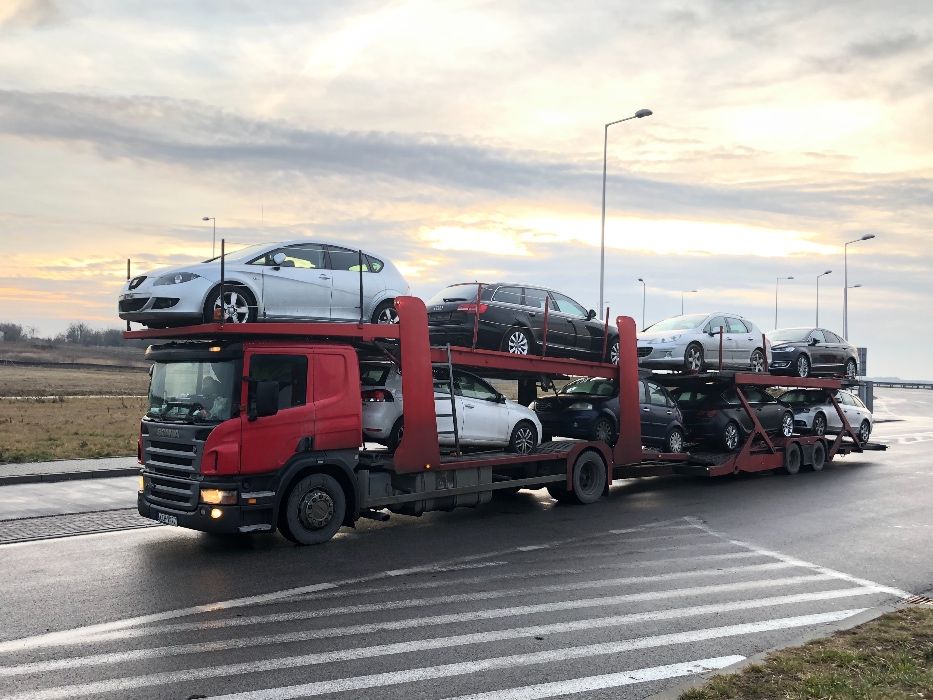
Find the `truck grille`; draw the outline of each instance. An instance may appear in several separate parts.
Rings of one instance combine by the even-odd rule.
[[[125,299],[119,301],[119,312],[132,312],[141,310],[149,300],[148,298],[144,297],[143,298]]]
[[[141,428],[143,459],[145,467],[156,470],[167,470],[186,473],[196,473],[200,471],[201,457],[203,453],[203,446],[211,430],[198,426],[171,424],[162,424],[143,420]]]
[[[637,347],[637,353],[638,357],[645,357],[649,356],[652,352],[653,348],[649,346],[645,347]]]
[[[199,487],[198,482],[188,479],[157,474],[147,473],[144,476],[146,501],[152,504],[166,507],[171,509],[185,511],[194,511],[197,506],[199,495]]]

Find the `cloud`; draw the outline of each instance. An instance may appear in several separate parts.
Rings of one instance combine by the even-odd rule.
[[[931,45],[930,38],[911,31],[906,31],[892,35],[880,36],[850,44],[846,53],[855,58],[871,60],[879,60],[914,52],[923,49],[929,49]]]
[[[55,0],[7,0],[0,8],[0,28],[19,29],[31,29],[50,26],[58,23],[63,20],[64,16]]]

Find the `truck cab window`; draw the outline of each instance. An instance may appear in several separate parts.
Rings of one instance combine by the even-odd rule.
[[[256,381],[274,381],[278,383],[279,391],[279,410],[285,409],[306,404],[307,390],[308,360],[306,356],[276,355],[254,355],[250,361],[250,378]]]

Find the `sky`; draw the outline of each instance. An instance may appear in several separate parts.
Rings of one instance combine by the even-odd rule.
[[[0,4],[0,257],[0,321],[18,322],[49,335],[78,320],[96,327],[119,327],[115,299],[131,258],[134,272],[210,257],[212,215],[229,246],[302,238],[363,247],[395,261],[418,295],[426,298],[448,283],[467,280],[528,282],[554,287],[590,307],[598,306],[603,139],[607,132],[605,299],[612,312],[641,318],[644,290],[647,323],[680,313],[682,294],[686,312],[731,311],[752,319],[764,330],[774,327],[776,278],[794,276],[779,285],[778,327],[814,324],[820,272],[820,325],[842,332],[844,243],[871,233],[877,238],[849,245],[849,316],[849,340],[868,348],[868,374],[933,379],[933,325],[916,321],[933,302],[933,16],[928,0],[731,0],[440,2],[430,0],[311,2],[96,0],[3,0]],[[642,108],[654,115],[603,127]]]

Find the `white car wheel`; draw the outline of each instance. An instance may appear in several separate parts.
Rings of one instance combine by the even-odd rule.
[[[534,451],[537,441],[537,431],[534,425],[528,421],[520,421],[515,427],[512,432],[509,444],[509,451],[521,454],[529,454]]]
[[[527,332],[521,328],[514,328],[508,332],[504,343],[505,349],[509,354],[522,355],[529,355],[531,342]]]
[[[845,366],[845,377],[848,379],[853,380],[857,379],[857,362],[853,359],[849,359]]]
[[[790,437],[793,433],[794,429],[794,418],[792,412],[786,412],[782,418],[781,430],[782,434],[786,437]]]
[[[242,287],[224,288],[222,303],[220,296],[219,289],[212,294],[213,302],[208,304],[205,322],[215,322],[219,315],[219,321],[223,323],[233,323],[237,324],[255,321],[255,304]]]
[[[765,370],[765,358],[764,353],[759,349],[755,349],[751,355],[750,360],[750,366],[753,373],[763,373]]]

